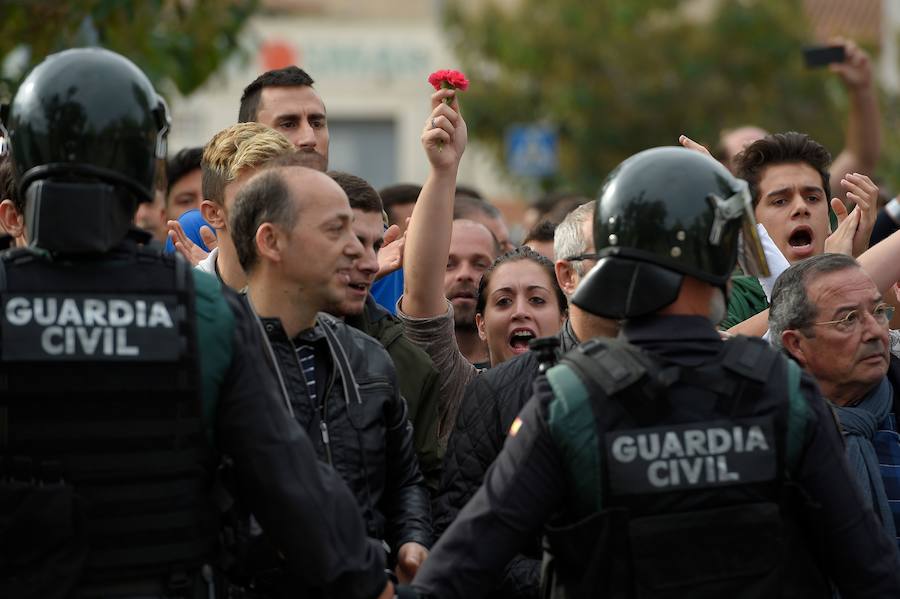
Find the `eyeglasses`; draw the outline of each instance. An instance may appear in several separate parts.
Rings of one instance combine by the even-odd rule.
[[[569,262],[575,262],[587,260],[598,260],[602,257],[596,253],[586,253],[565,258],[562,260]]]
[[[834,325],[837,330],[847,333],[857,330],[861,325],[863,321],[863,313],[868,311],[862,310],[852,310],[846,314],[843,318],[836,320],[810,323],[814,326],[817,325]],[[872,310],[871,315],[879,325],[887,325],[894,315],[895,308],[887,303],[880,303]]]

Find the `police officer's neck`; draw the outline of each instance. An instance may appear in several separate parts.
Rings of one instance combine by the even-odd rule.
[[[302,293],[298,291],[295,285],[287,285],[281,284],[277,277],[267,276],[265,266],[259,266],[248,278],[247,292],[254,310],[261,318],[278,318],[288,338],[292,338],[301,332],[314,326],[316,316],[321,307],[304,297]]]
[[[597,337],[608,337],[613,338],[618,336],[619,326],[616,320],[596,316],[582,310],[570,302],[568,310],[572,331],[580,342]]]
[[[712,306],[717,294],[722,293],[719,289],[709,284],[689,276],[684,276],[683,281],[676,300],[658,311],[658,315],[696,316],[711,317]]]

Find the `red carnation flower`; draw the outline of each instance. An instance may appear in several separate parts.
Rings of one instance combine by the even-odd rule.
[[[455,70],[438,70],[428,76],[428,82],[433,86],[435,90],[443,89],[457,89],[464,92],[468,87],[469,83],[464,74]]]

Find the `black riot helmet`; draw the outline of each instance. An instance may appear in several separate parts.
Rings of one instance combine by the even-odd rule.
[[[727,283],[739,259],[747,274],[768,275],[768,269],[757,234],[751,199],[746,182],[736,178],[720,163],[698,152],[678,147],[661,147],[643,151],[627,159],[610,174],[601,191],[594,217],[594,238],[599,260],[573,296],[575,305],[593,314],[610,318],[636,317],[652,313],[676,301],[685,274],[720,288],[727,294]]]
[[[143,72],[129,60],[115,53],[99,48],[79,48],[51,55],[34,68],[22,83],[2,119],[7,131],[19,196],[24,201],[26,226],[30,245],[52,251],[81,253],[106,251],[125,237],[138,202],[152,201],[157,166],[165,157],[169,119],[166,105]]]

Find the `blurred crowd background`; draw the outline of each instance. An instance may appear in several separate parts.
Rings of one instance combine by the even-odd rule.
[[[683,132],[713,150],[722,131],[751,123],[771,131],[806,131],[836,155],[843,146],[848,106],[847,88],[828,69],[806,69],[801,58],[803,46],[828,43],[838,37],[852,39],[872,56],[880,91],[884,137],[876,178],[886,199],[900,191],[900,131],[898,49],[900,3],[890,0],[612,0],[590,3],[573,0],[237,0],[0,0],[0,100],[8,100],[30,67],[51,52],[73,46],[101,45],[131,58],[145,70],[170,103],[173,119],[169,154],[185,147],[204,145],[214,133],[235,122],[238,98],[244,85],[266,70],[297,64],[311,74],[322,97],[327,98],[331,168],[358,174],[378,188],[397,182],[422,182],[428,170],[419,142],[421,123],[428,113],[426,74],[441,68],[463,69],[472,83],[462,102],[473,142],[462,163],[458,182],[476,187],[506,214],[514,242],[523,239],[522,217],[528,206],[550,191],[593,196],[613,165],[646,146],[674,145]]]

